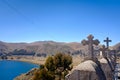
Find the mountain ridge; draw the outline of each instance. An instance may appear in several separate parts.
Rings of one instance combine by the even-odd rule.
[[[29,54],[37,54],[35,53],[40,54],[45,54],[54,55],[54,53],[59,52],[71,53],[76,52],[74,53],[81,51],[79,50],[86,51],[87,51],[87,46],[83,46],[80,42],[68,42],[70,43],[63,42],[47,41],[37,41],[29,43],[22,42],[18,43],[11,43],[0,41],[0,51],[1,55],[3,53],[9,54],[10,52],[12,55],[13,51],[15,55],[16,52],[16,54],[20,53],[18,54],[24,54],[26,52]],[[114,49],[120,50],[120,43],[119,43],[117,44],[116,44],[113,46],[111,47]]]

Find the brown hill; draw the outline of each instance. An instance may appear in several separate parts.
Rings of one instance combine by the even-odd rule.
[[[74,42],[72,43],[57,42],[51,41],[40,41],[29,43],[10,43],[2,42],[1,40],[0,45],[0,53],[9,53],[7,54],[11,53],[15,53],[18,54],[19,52],[19,54],[24,52],[25,54],[28,54],[26,53],[25,52],[29,52],[41,54],[53,54],[57,52],[73,52],[78,50],[82,50],[83,48],[83,46],[79,43]]]
[[[87,50],[87,46],[83,46],[81,43],[77,42],[66,43],[62,42],[46,41],[38,41],[30,43],[9,43],[0,41],[0,54],[5,54],[3,53],[10,54],[15,54],[24,55],[22,54],[26,55],[29,54],[27,55],[43,54],[54,55],[54,53],[58,52],[73,53],[77,54],[81,52],[79,51],[85,52],[89,51]],[[114,46],[112,46],[113,49],[120,50],[120,43],[119,43]]]

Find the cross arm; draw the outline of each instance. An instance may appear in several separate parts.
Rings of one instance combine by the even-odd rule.
[[[87,42],[85,39],[80,42],[84,45],[87,45],[88,44],[88,40]]]
[[[97,39],[93,41],[93,44],[97,45],[101,42]]]

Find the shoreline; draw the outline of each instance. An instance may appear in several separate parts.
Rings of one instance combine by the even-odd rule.
[[[9,56],[8,59],[2,59],[5,60],[12,60],[19,61],[26,62],[39,65],[43,65],[45,62],[47,58],[48,57],[40,57],[26,56]],[[73,62],[72,64],[73,66],[74,67],[81,63],[83,59],[79,56],[72,56]],[[0,61],[2,60],[1,58]]]
[[[44,57],[39,57],[27,56],[9,56],[8,59],[2,59],[5,60],[10,60],[19,61],[26,62],[38,65],[44,64],[46,60],[46,58]],[[1,58],[0,60],[2,60]]]
[[[47,58],[48,57],[40,57],[26,56],[9,56],[8,59],[2,59],[5,60],[12,60],[19,61],[26,62],[39,65],[43,65],[45,62]],[[78,55],[76,56],[72,56],[73,62],[72,64],[73,66],[74,67],[81,63],[83,59]],[[2,60],[1,58],[0,61]]]
[[[12,61],[17,61],[29,63],[37,65],[41,65],[40,64],[33,62],[24,60],[14,59],[2,59],[4,60],[1,59],[0,61],[5,61],[3,60]]]

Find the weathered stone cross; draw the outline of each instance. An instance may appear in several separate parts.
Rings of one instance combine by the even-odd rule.
[[[109,48],[109,42],[112,42],[112,40],[109,40],[108,36],[105,41],[104,39],[104,42],[106,42],[107,48],[108,50]]]
[[[93,40],[94,36],[90,35],[86,38],[88,38],[88,40],[84,40],[86,39],[82,40],[82,44],[84,45],[88,45],[88,50],[90,55],[88,59],[94,59],[93,48],[93,44],[98,45],[99,43],[100,42],[96,39],[97,40]]]

